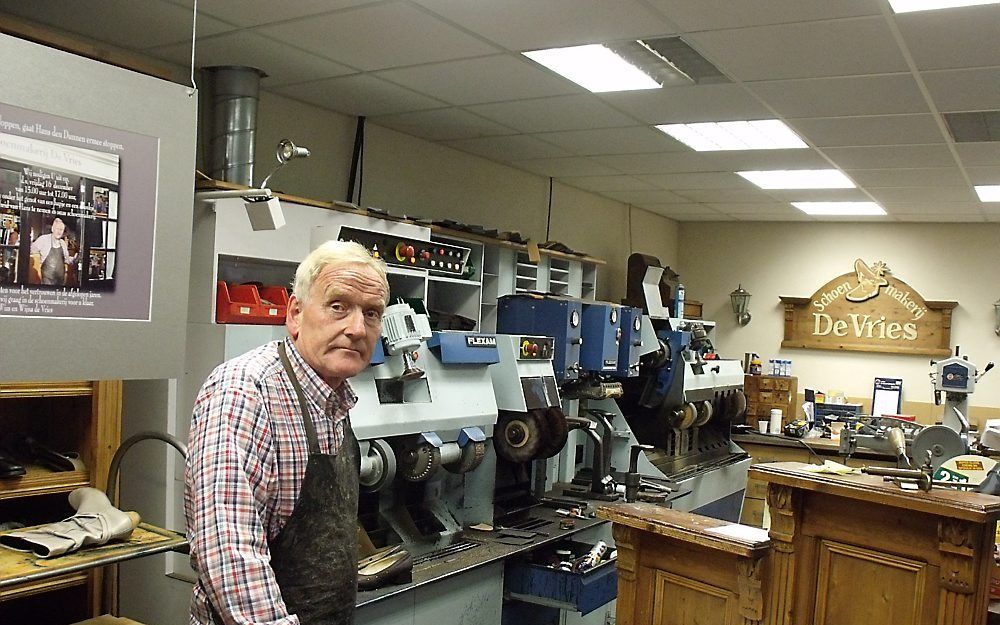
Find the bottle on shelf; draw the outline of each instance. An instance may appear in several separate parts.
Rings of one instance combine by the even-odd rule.
[[[685,289],[684,284],[678,283],[674,302],[674,317],[681,320],[684,316]]]

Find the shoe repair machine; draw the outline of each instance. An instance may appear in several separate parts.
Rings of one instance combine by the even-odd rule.
[[[671,319],[663,308],[658,285],[664,269],[652,263],[639,277],[647,297],[645,309],[550,295],[522,294],[500,298],[498,313],[498,331],[552,336],[555,340],[553,369],[559,382],[563,400],[579,400],[578,416],[567,417],[569,430],[580,429],[592,440],[591,466],[573,476],[573,485],[564,487],[563,494],[604,501],[625,495],[731,520],[738,519],[749,461],[748,455],[730,440],[730,423],[746,410],[742,368],[738,361],[717,359],[702,323]],[[495,441],[498,455],[505,458],[514,443],[505,434],[503,414]]]
[[[847,456],[852,454],[860,447],[896,454],[900,468],[915,469],[929,461],[930,467],[936,472],[947,460],[970,453],[968,410],[968,400],[980,378],[995,365],[991,362],[981,371],[965,356],[961,356],[957,347],[954,356],[938,361],[931,361],[933,370],[930,374],[936,405],[941,405],[943,394],[944,406],[941,425],[924,425],[882,416],[861,417],[853,427],[844,427],[840,439],[840,453]]]

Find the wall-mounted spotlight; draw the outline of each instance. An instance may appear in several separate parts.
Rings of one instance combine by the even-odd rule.
[[[1000,298],[993,304],[995,312],[995,334],[1000,337]]]
[[[286,222],[279,201],[268,187],[268,183],[272,176],[290,160],[309,157],[311,153],[308,148],[298,146],[288,139],[282,139],[276,149],[276,156],[278,163],[263,180],[259,188],[252,188],[244,190],[220,190],[200,191],[196,193],[196,197],[201,200],[213,202],[213,211],[215,200],[238,197],[243,199],[248,218],[254,231],[271,230],[276,230],[284,226]]]
[[[739,285],[737,289],[730,293],[732,309],[737,318],[738,325],[745,326],[751,321],[751,315],[748,311],[748,305],[751,294]]]

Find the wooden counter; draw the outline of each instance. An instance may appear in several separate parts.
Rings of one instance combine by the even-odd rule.
[[[989,581],[997,519],[1000,515],[1000,498],[951,490],[905,491],[877,476],[859,475],[838,476],[805,472],[801,463],[758,464],[750,468],[750,478],[768,483],[767,498],[771,513],[771,539],[770,574],[765,592],[767,622],[776,625],[844,625],[862,622],[866,625],[974,625],[986,623]]]
[[[602,505],[597,511],[598,517],[612,521],[618,557],[618,576],[619,582],[616,622],[620,625],[660,625],[696,623],[700,625],[754,625],[762,622],[764,607],[761,585],[765,574],[770,541],[762,531],[702,516],[642,503]],[[731,529],[738,529],[737,534],[719,533],[720,528]]]

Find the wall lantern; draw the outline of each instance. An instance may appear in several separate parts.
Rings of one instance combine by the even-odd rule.
[[[737,322],[742,326],[747,325],[751,319],[751,315],[748,311],[748,305],[751,294],[739,285],[737,289],[730,293],[732,308],[733,312],[737,317]],[[1000,319],[1000,307],[998,307],[998,319]],[[1000,306],[1000,300],[997,305]]]

